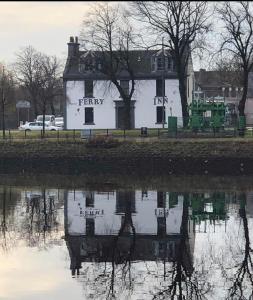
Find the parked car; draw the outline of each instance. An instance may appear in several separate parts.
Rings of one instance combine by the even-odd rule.
[[[43,130],[43,122],[29,122],[23,125],[20,125],[18,129],[21,130],[28,131],[39,130]],[[45,124],[45,130],[50,131],[62,130],[62,128],[60,127]]]
[[[53,115],[45,115],[45,124],[50,125],[56,126],[55,125],[55,116]],[[38,115],[36,120],[34,121],[37,122],[43,122],[43,115]]]
[[[62,117],[56,117],[55,120],[55,126],[60,127],[62,127],[63,129],[64,123],[64,118]]]

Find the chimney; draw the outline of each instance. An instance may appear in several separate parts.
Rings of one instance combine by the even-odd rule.
[[[80,44],[78,42],[78,38],[76,35],[75,40],[73,36],[71,36],[68,44],[68,57],[74,57],[78,55],[79,51],[79,46]]]

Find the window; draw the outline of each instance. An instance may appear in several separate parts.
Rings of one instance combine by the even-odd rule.
[[[168,70],[172,70],[172,59],[169,57],[168,56],[167,65]]]
[[[79,67],[79,72],[84,72],[85,70],[85,64],[80,62]]]
[[[94,236],[95,232],[95,220],[93,219],[87,218],[86,221],[86,235],[89,236]]]
[[[94,68],[93,63],[91,59],[87,59],[85,62],[85,68],[84,66],[85,71],[92,71]]]
[[[164,69],[163,62],[163,58],[162,57],[158,57],[157,60],[157,70],[163,70]]]
[[[93,107],[86,107],[85,110],[85,124],[94,124],[94,111]]]
[[[165,95],[165,84],[163,84],[163,80],[159,79],[157,79],[156,82],[156,96],[160,97]]]
[[[165,124],[165,107],[161,106],[157,106],[156,109],[156,119],[157,121],[155,122],[159,123],[163,123],[164,122]]]
[[[100,71],[102,70],[102,62],[99,60],[98,59],[96,63],[97,65],[97,70]]]
[[[120,80],[120,85],[123,90],[125,95],[129,95],[129,80]]]
[[[151,70],[154,71],[156,70],[156,64],[155,57],[152,57],[151,60]]]
[[[166,204],[165,206],[165,193],[163,192],[159,192],[158,190],[157,195],[157,207],[160,208],[165,208]]]
[[[85,80],[85,97],[93,97],[93,81],[91,80]]]
[[[93,193],[86,193],[86,207],[94,207],[94,197]]]

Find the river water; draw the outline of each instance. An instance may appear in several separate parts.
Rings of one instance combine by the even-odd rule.
[[[253,181],[246,186],[241,187],[225,186],[218,180],[219,184],[201,185],[201,181],[195,182],[193,178],[189,184],[179,177],[177,182],[184,182],[184,185],[177,184],[159,185],[156,181],[152,184],[136,186],[133,178],[133,185],[129,181],[127,187],[113,183],[91,185],[67,185],[63,175],[60,184],[37,182],[26,180],[18,181],[13,178],[0,184],[0,300],[15,300],[118,299],[252,299],[253,281],[253,247],[251,243],[253,236]]]

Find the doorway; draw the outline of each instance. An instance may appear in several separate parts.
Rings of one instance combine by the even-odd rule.
[[[116,129],[124,129],[124,105],[123,101],[114,101],[115,103],[116,122]],[[135,100],[133,100],[132,102],[131,100],[130,115],[130,128],[133,129],[135,128],[135,121],[134,110],[135,108],[134,103],[135,105]]]

